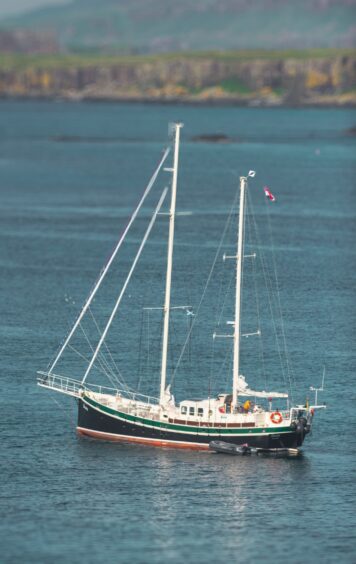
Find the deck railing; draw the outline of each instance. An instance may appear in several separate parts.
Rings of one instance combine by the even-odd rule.
[[[95,393],[111,395],[114,397],[119,395],[127,399],[144,403],[150,405],[157,405],[159,401],[157,398],[125,389],[112,388],[100,385],[88,383],[83,384],[81,381],[57,374],[39,371],[38,374],[39,376],[37,380],[38,385],[75,397],[80,397],[84,391],[90,391]]]

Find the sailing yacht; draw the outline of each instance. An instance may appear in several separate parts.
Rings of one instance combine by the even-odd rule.
[[[151,189],[170,152],[169,147],[164,153],[159,165],[105,267],[101,273],[71,330],[47,371],[38,371],[38,383],[41,387],[74,397],[78,404],[77,432],[84,436],[111,441],[120,441],[165,447],[184,448],[200,450],[208,449],[211,441],[220,440],[237,445],[247,444],[252,447],[268,449],[300,447],[311,429],[314,412],[318,405],[290,405],[289,394],[276,391],[252,390],[240,372],[240,355],[242,339],[241,326],[242,280],[243,263],[247,256],[244,252],[245,205],[249,179],[255,176],[254,170],[240,178],[240,189],[236,255],[227,257],[235,263],[234,305],[235,319],[229,324],[232,328],[231,338],[233,349],[233,357],[230,390],[202,399],[184,399],[177,404],[167,382],[167,358],[170,340],[171,291],[180,137],[182,124],[178,123],[173,125],[173,166],[163,169],[171,174],[170,187],[163,190],[128,274],[106,325],[99,338],[81,378],[72,378],[58,374],[57,365],[93,301],[129,230]],[[162,345],[160,363],[160,387],[156,397],[147,396],[126,388],[105,387],[89,383],[88,378],[99,357],[100,352],[147,240],[167,195],[170,197],[168,244],[163,312]],[[260,337],[260,330],[255,333]]]

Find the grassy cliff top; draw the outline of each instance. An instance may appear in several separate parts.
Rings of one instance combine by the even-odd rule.
[[[222,61],[271,60],[279,60],[296,59],[300,60],[317,59],[327,59],[343,57],[356,56],[356,51],[352,49],[308,49],[304,50],[243,50],[222,52],[218,51],[170,53],[155,55],[121,55],[79,54],[68,54],[32,55],[0,53],[0,70],[20,70],[28,68],[61,68],[65,69],[76,68],[83,68],[93,66],[113,66],[117,64],[123,64],[132,65],[146,63],[155,63],[176,60],[217,60]]]

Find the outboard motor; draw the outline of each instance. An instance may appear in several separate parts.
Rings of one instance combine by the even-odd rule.
[[[311,432],[313,416],[314,416],[314,409],[311,409],[308,413],[307,418],[306,429],[306,433],[307,433]]]
[[[297,442],[298,446],[301,446],[305,437],[305,435],[309,433],[310,431],[310,425],[308,425],[308,423],[307,419],[303,416],[302,416],[298,418],[296,428],[297,435],[298,437]]]

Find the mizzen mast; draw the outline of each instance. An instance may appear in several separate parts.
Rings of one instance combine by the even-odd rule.
[[[168,242],[167,265],[166,277],[165,298],[163,313],[164,322],[163,327],[162,351],[161,370],[160,397],[160,403],[163,403],[166,386],[167,363],[169,327],[170,313],[171,285],[173,255],[173,247],[175,223],[176,196],[178,172],[180,134],[180,129],[184,126],[181,122],[174,124],[175,137],[174,144],[174,152],[173,169],[165,169],[172,172],[171,201],[169,215],[169,235]]]

